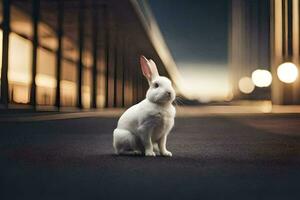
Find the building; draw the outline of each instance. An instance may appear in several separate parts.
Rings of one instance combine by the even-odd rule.
[[[160,73],[172,79],[178,92],[180,88],[180,80],[175,63],[166,46],[146,1],[127,0],[1,0],[0,7],[0,17],[1,29],[0,33],[1,81],[1,106],[7,108],[13,105],[29,105],[34,108],[40,106],[57,108],[66,107],[89,108],[127,107],[143,99],[148,86],[140,71],[139,64],[139,56],[142,54],[155,60],[159,68]]]
[[[300,77],[294,83],[284,83],[278,79],[277,69],[279,65],[286,62],[291,62],[295,64],[299,71],[300,67],[299,58],[299,50],[300,46],[299,39],[299,0],[253,0],[249,1],[241,0],[231,0],[230,15],[231,13],[231,20],[229,44],[231,80],[235,99],[271,99],[273,104],[300,104]],[[270,87],[264,88],[255,88],[254,92],[247,94],[243,94],[239,91],[238,82],[243,76],[251,77],[251,73],[257,68],[270,70],[272,74],[272,83]]]
[[[229,34],[229,66],[231,83],[233,96],[235,100],[243,99],[262,100],[271,98],[270,88],[257,88],[252,92],[248,94],[242,93],[238,87],[240,79],[244,77],[251,77],[252,72],[257,69],[263,69],[270,70],[270,33],[269,29],[270,25],[270,0],[253,0],[249,1],[243,0],[231,0],[229,15],[230,13]]]
[[[298,71],[300,71],[299,48],[300,48],[299,31],[299,7],[300,5],[299,0],[271,0],[271,45],[271,67],[273,74],[276,74],[278,66],[282,63],[287,62],[292,62],[298,67]],[[272,99],[275,104],[300,104],[300,77],[295,82],[288,84],[284,83],[279,80],[277,76],[273,76],[272,93]]]

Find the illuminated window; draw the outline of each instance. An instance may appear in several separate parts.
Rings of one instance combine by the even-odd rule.
[[[133,91],[132,76],[130,70],[129,72],[129,68],[124,68],[125,77],[123,78],[125,79],[124,82],[124,100],[125,106],[130,106],[132,104],[133,100]]]
[[[83,107],[86,108],[90,108],[91,100],[91,93],[92,87],[91,89],[92,81],[92,73],[91,68],[84,68],[83,73],[83,77],[82,94],[82,99]]]
[[[97,67],[98,67],[97,82],[97,107],[103,108],[105,105],[105,83],[106,85],[105,76],[105,63],[103,57],[103,50],[100,55],[102,55],[98,62]]]
[[[50,49],[55,50],[57,49],[58,45],[58,44],[55,32],[47,25],[42,23],[40,23],[39,26],[39,41],[40,45],[41,45]]]
[[[83,65],[89,68],[91,68],[93,64],[93,60],[91,52],[91,50],[85,50],[83,53]]]
[[[104,75],[102,74],[98,74],[97,77],[97,107],[103,108],[105,104],[105,82]]]
[[[76,98],[77,92],[76,88],[77,84],[76,85],[77,77],[77,68],[76,64],[69,61],[63,60],[62,65],[62,72],[61,70],[62,80],[60,81],[61,93],[61,102],[62,106],[76,106]]]
[[[79,27],[78,20],[78,15],[79,1],[64,1],[64,9],[67,10],[72,10],[72,12],[64,12],[64,18],[63,29],[64,37],[62,38],[63,56],[63,57],[74,61],[75,62],[77,62],[79,56],[78,47],[78,25]]]
[[[10,98],[11,102],[22,103],[28,103],[30,99],[30,87],[32,79],[31,75],[31,71],[32,45],[30,41],[23,38],[14,33],[11,33],[9,39],[10,44],[9,53],[8,81],[9,82]]]
[[[37,93],[37,103],[40,105],[54,105],[55,101],[56,79],[56,67],[55,69],[56,59],[55,54],[44,49],[38,47],[37,73],[36,77]]]
[[[39,37],[39,41],[40,45],[41,45],[55,51],[58,47],[58,43],[56,35],[55,30],[57,30],[58,10],[58,1],[46,1],[42,0],[44,1],[40,1],[40,18],[41,22],[40,22],[38,27]]]
[[[11,6],[11,23],[10,23],[12,31],[20,34],[26,36],[24,37],[32,38],[33,33],[31,20],[30,16],[21,11],[18,6]],[[21,6],[23,6],[22,3],[25,3],[26,5],[26,1],[23,2],[19,0],[15,0],[13,3],[17,5],[21,4]]]
[[[91,47],[92,41],[92,37],[88,37],[86,34],[84,41],[84,46],[82,58],[83,66],[84,66],[83,73],[82,95],[82,103],[84,108],[90,108],[91,104],[92,92],[92,72],[93,58],[91,53],[92,51],[92,45]],[[88,27],[89,25],[87,24],[86,26]]]
[[[63,41],[62,39],[63,45],[62,44],[63,48],[63,57],[66,57],[64,58],[70,59],[76,62],[79,54],[78,53],[77,47],[76,46],[74,42],[67,38],[63,37]]]

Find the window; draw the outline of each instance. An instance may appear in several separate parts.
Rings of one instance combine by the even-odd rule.
[[[40,1],[40,22],[38,26],[39,40],[40,45],[45,47],[54,51],[57,50],[58,44],[58,43],[56,35],[58,16],[58,1],[51,1],[44,0]]]
[[[92,82],[92,72],[91,68],[84,68],[83,71],[83,77],[82,94],[82,99],[83,107],[86,108],[90,108],[91,102],[91,96],[92,86],[91,88]]]
[[[12,31],[17,33],[27,38],[32,39],[33,32],[32,27],[31,19],[30,15],[27,14],[26,15],[24,11],[31,13],[31,6],[30,1],[28,4],[28,0],[24,1],[18,0],[14,0],[13,2],[12,0],[11,11],[11,20],[10,24],[11,28]],[[28,8],[28,10],[25,9]]]
[[[9,88],[10,98],[11,102],[20,103],[29,103],[30,97],[30,87],[32,80],[31,72],[32,54],[32,45],[30,41],[25,39],[14,33],[11,33],[9,37],[10,46],[9,51],[9,57],[8,76]]]
[[[57,50],[58,44],[57,40],[56,35],[53,29],[51,29],[48,25],[41,23],[39,23],[39,41],[40,45],[50,49],[54,51]]]
[[[66,37],[63,37],[62,43],[63,49],[63,57],[71,60],[75,62],[77,61],[79,55],[77,47],[75,43],[75,42],[70,39]]]
[[[54,105],[55,101],[56,79],[56,67],[55,69],[56,59],[55,54],[51,52],[40,47],[38,49],[37,72],[36,76],[37,96],[37,104],[42,105]]]
[[[61,93],[61,105],[64,106],[76,106],[77,84],[77,67],[75,63],[65,60],[63,60],[62,65],[62,80],[60,81]]]
[[[105,90],[106,80],[105,78],[106,74],[105,65],[104,56],[104,52],[103,48],[99,48],[99,54],[100,59],[98,59],[97,70],[98,70],[97,77],[97,106],[101,108],[103,108],[105,105]]]
[[[89,30],[91,25],[90,23],[86,23],[85,25],[84,38],[83,53],[82,58],[83,66],[83,72],[82,95],[82,99],[83,107],[85,108],[89,108],[91,107],[92,89],[92,72],[93,58],[91,53],[92,51],[92,38],[91,33],[87,30]],[[89,22],[91,21],[86,18],[86,21]],[[85,16],[89,18],[89,15]]]

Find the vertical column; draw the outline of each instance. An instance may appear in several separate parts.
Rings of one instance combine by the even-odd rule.
[[[287,53],[290,60],[291,59],[293,55],[293,5],[292,0],[288,0],[287,5],[287,19],[288,23],[287,26],[288,24],[287,31],[288,29],[287,40],[288,45],[287,49]]]
[[[60,85],[61,75],[62,57],[62,42],[63,30],[64,12],[64,5],[63,1],[57,0],[58,11],[57,26],[58,26],[57,31],[57,36],[58,46],[56,54],[56,87],[56,96],[55,105],[58,109],[60,106],[60,95],[61,97],[60,89],[61,89]]]
[[[283,41],[282,46],[283,46],[282,50],[283,58],[285,61],[287,58],[288,41],[287,39],[288,33],[288,25],[287,10],[288,12],[287,0],[281,0],[282,2],[282,29],[283,33],[281,37],[282,37],[282,43]]]
[[[133,66],[135,70],[134,71],[135,80],[134,87],[134,103],[138,103],[139,99],[139,89],[138,91],[139,85],[139,78],[140,80],[139,73],[139,68],[135,67],[138,66],[139,66],[139,56],[136,51],[136,48],[135,50],[134,57],[134,61],[135,61]],[[134,47],[137,48],[139,47]]]
[[[277,76],[277,69],[278,65],[282,62],[283,58],[282,56],[284,40],[283,37],[284,32],[283,29],[283,2],[280,0],[272,0],[271,3],[271,7],[272,15],[271,20],[272,20],[271,24],[271,28],[272,38],[271,36],[272,43],[271,47],[272,55],[271,62],[272,60],[272,68],[273,79],[271,91],[272,97],[272,103],[277,104],[281,104],[283,100],[283,85],[280,81]]]
[[[109,97],[108,99],[109,91],[109,55],[109,38],[110,40],[109,33],[109,20],[107,8],[107,5],[104,5],[103,8],[103,12],[104,30],[104,40],[105,45],[104,49],[105,59],[105,107],[106,109],[109,105]]]
[[[274,51],[272,61],[273,61],[272,66],[274,77],[273,75],[272,92],[272,99],[273,103],[278,104],[291,104],[298,103],[297,96],[299,93],[299,82],[297,82],[290,84],[283,83],[278,79],[277,74],[277,66],[283,62],[293,62],[298,66],[299,58],[299,0],[273,0],[272,2],[274,6],[273,9],[274,14],[272,23],[275,30],[270,32],[274,32],[272,40],[274,44]]]
[[[292,48],[292,1],[290,0],[283,0],[283,32],[284,30],[283,39],[284,42],[283,47],[283,61],[286,62],[291,62],[292,60],[293,55]],[[292,84],[283,84],[283,95],[282,100],[283,98],[282,104],[292,104],[293,100],[292,88]]]
[[[137,68],[135,67],[136,65],[136,54],[135,50],[136,48],[137,47],[133,46],[131,48],[130,61],[131,59],[130,66],[131,64],[130,68],[131,67],[130,73],[131,77],[131,91],[132,93],[131,102],[129,103],[134,104],[137,102],[137,92],[136,88],[137,82]]]
[[[299,11],[300,6],[299,4],[299,0],[293,0],[292,4],[293,4],[293,45],[293,61],[296,65],[298,68],[298,70],[300,73],[299,50],[300,45],[299,40],[300,42],[299,27],[300,18]],[[294,99],[294,103],[296,104],[300,104],[300,78],[298,78],[294,84],[293,93]]]
[[[117,99],[116,90],[117,92],[117,66],[116,68],[117,62],[117,26],[115,17],[113,12],[110,12],[110,29],[111,27],[110,33],[111,37],[110,38],[110,47],[109,52],[110,50],[109,65],[109,107],[116,107]]]
[[[134,50],[133,44],[135,44],[131,41],[134,41],[131,34],[130,36],[128,33],[126,43],[126,65],[127,63],[126,70],[126,74],[127,82],[126,80],[127,85],[127,89],[126,98],[127,99],[126,104],[127,107],[132,105],[134,102],[134,92],[133,94],[134,88],[134,77],[135,79],[134,72],[135,68],[134,67],[134,54],[133,50]]]
[[[121,22],[116,20],[116,24],[115,39],[115,57],[114,80],[114,107],[122,107],[123,103],[123,80],[124,74],[123,55],[123,41],[124,36],[122,30],[122,23],[118,23]]]
[[[32,54],[32,79],[31,88],[30,99],[30,103],[34,108],[36,105],[36,82],[35,82],[37,66],[37,57],[38,39],[38,27],[40,7],[40,1],[38,0],[33,0],[32,14],[33,33],[33,38],[32,45],[33,43]]]
[[[114,56],[113,58],[114,62],[113,60],[114,66],[113,64],[114,69],[113,78],[114,79],[113,82],[114,85],[113,90],[113,97],[114,95],[113,102],[113,107],[117,107],[118,105],[118,81],[118,71],[120,70],[118,65],[119,65],[118,59],[119,47],[119,36],[118,23],[116,18],[114,15],[114,30],[113,28],[114,32],[113,37],[114,38],[113,45],[114,51],[113,56]]]
[[[136,89],[137,91],[137,97],[136,102],[139,102],[141,99],[142,94],[141,96],[141,90],[140,90],[142,82],[142,77],[140,77],[140,70],[138,70],[136,71],[137,81]],[[137,57],[138,58],[139,58],[138,54]]]
[[[84,35],[84,1],[82,0],[80,0],[79,8],[78,23],[78,46],[79,56],[77,66],[78,64],[78,70],[77,89],[77,106],[78,108],[82,108],[82,74],[83,68],[82,57],[83,53]]]
[[[116,87],[116,94],[115,92],[116,98],[116,107],[122,107],[123,103],[123,78],[124,74],[123,55],[124,48],[123,50],[123,44],[124,36],[122,31],[121,33],[121,23],[119,23],[118,26],[117,43],[116,48],[117,46],[116,57],[116,79],[116,83],[115,81]]]
[[[121,46],[121,60],[122,70],[123,68],[122,73],[122,102],[121,107],[125,107],[125,82],[126,84],[125,79],[125,72],[126,68],[125,63],[125,47],[126,41],[127,40],[123,39],[127,37],[123,37],[122,43]],[[121,33],[124,34],[124,32]]]
[[[128,47],[129,41],[128,43],[129,38],[128,33],[127,35],[125,30],[124,33],[124,39],[122,45],[123,43],[122,52],[122,56],[123,74],[123,107],[127,107],[129,105],[130,91],[130,79],[129,75],[130,71],[129,56],[130,55],[128,51],[129,51]]]
[[[114,85],[113,90],[113,107],[117,107],[118,92],[118,69],[119,71],[118,64],[118,33],[116,29],[118,28],[115,28],[115,32],[114,36],[115,40],[114,43],[114,69],[113,80],[114,78],[113,85]]]
[[[97,72],[98,74],[97,67],[97,60],[98,48],[97,50],[98,44],[98,17],[97,6],[95,5],[93,5],[93,17],[92,24],[91,28],[92,28],[91,32],[93,33],[92,38],[93,36],[92,43],[93,41],[92,47],[93,45],[93,63],[92,82],[92,108],[97,108]]]
[[[3,5],[3,20],[2,24],[3,30],[2,53],[2,60],[1,79],[1,103],[7,107],[9,98],[8,97],[8,75],[7,77],[8,69],[8,56],[9,50],[8,52],[9,47],[9,43],[10,23],[10,0],[4,0],[2,1]]]
[[[291,61],[291,59],[293,55],[293,50],[292,46],[293,38],[293,33],[292,28],[293,30],[292,24],[293,26],[292,19],[292,0],[282,0],[282,4],[283,20],[282,19],[283,25],[283,33],[285,34],[282,34],[283,40],[283,51],[284,61]]]

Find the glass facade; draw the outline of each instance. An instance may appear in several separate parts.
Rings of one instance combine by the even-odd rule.
[[[66,1],[52,0],[0,0],[0,64],[1,104],[27,104],[33,106],[45,106],[91,108],[115,107],[130,106],[135,100],[133,93],[135,86],[133,82],[134,76],[132,75],[136,70],[126,67],[125,56],[125,48],[122,42],[123,38],[118,29],[116,13],[110,12],[111,7],[93,0],[89,1],[78,0]],[[8,77],[2,79],[3,74]]]

